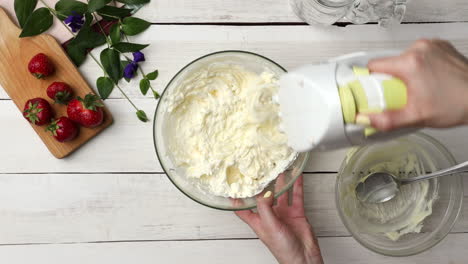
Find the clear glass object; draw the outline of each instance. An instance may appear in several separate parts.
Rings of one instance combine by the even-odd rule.
[[[420,253],[439,243],[450,231],[454,225],[462,209],[463,189],[462,174],[429,180],[428,195],[435,193],[437,198],[432,205],[432,213],[423,220],[423,226],[419,233],[410,233],[402,235],[398,240],[394,241],[383,234],[374,231],[385,229],[398,222],[403,223],[410,220],[404,217],[410,213],[397,216],[389,214],[388,222],[383,223],[370,219],[367,214],[362,212],[358,208],[368,208],[367,204],[363,204],[350,192],[354,192],[355,183],[366,174],[369,168],[386,161],[392,160],[410,153],[414,154],[425,164],[426,172],[430,172],[430,166],[434,170],[440,170],[455,165],[456,161],[446,148],[433,138],[421,133],[416,133],[411,135],[386,142],[359,147],[352,150],[343,162],[337,177],[335,190],[336,206],[341,219],[347,229],[358,242],[367,248],[378,253],[391,256],[407,256]],[[410,208],[419,202],[411,199]]]
[[[279,76],[285,73],[285,69],[275,62],[265,57],[254,53],[242,51],[222,51],[209,54],[199,58],[191,62],[180,70],[172,79],[165,88],[155,112],[154,120],[153,133],[154,144],[158,159],[163,169],[170,180],[180,191],[193,200],[199,203],[212,208],[224,210],[239,210],[250,209],[256,207],[256,201],[255,197],[239,199],[235,199],[213,195],[199,188],[196,183],[196,179],[191,179],[186,176],[183,168],[178,167],[173,163],[173,159],[167,145],[168,132],[166,122],[166,114],[163,110],[167,95],[170,91],[174,89],[190,75],[213,63],[223,63],[240,65],[251,71],[255,72],[259,74],[266,70],[268,70]],[[275,179],[266,187],[262,194],[267,191],[273,191],[275,198],[287,191],[301,174],[308,160],[309,153],[299,153],[295,159],[289,166],[281,176],[281,180]]]
[[[330,25],[343,18],[351,23],[360,24],[376,21],[383,27],[387,27],[393,24],[397,24],[401,22],[405,13],[407,0],[290,0],[293,11],[303,20],[309,24],[317,24]]]

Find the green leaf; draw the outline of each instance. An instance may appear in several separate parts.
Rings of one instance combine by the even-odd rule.
[[[91,12],[95,12],[97,10],[102,8],[110,2],[112,0],[89,0],[88,5],[88,11]]]
[[[98,33],[91,29],[91,23],[93,19],[91,14],[87,13],[85,15],[85,22],[83,26],[75,38],[70,41],[66,48],[66,50],[69,56],[75,64],[76,66],[80,66],[86,58],[87,49],[91,49],[106,43],[106,39],[102,34]]]
[[[125,34],[131,36],[136,35],[142,32],[148,28],[151,24],[148,22],[142,19],[131,17],[127,17],[123,19],[122,30]]]
[[[155,99],[159,99],[160,98],[160,94],[156,91],[153,91],[153,94]]]
[[[145,122],[149,121],[149,119],[147,117],[146,113],[142,110],[138,110],[136,113],[137,116],[140,121]]]
[[[52,26],[53,22],[53,17],[49,10],[46,8],[42,7],[34,11],[29,17],[25,24],[21,33],[19,37],[21,38],[24,37],[34,36],[42,33],[46,31]]]
[[[97,13],[105,19],[108,20],[114,20],[121,19],[130,15],[132,11],[132,9],[121,8],[112,6],[104,6],[104,7],[98,10],[97,9]]]
[[[148,79],[145,78],[141,79],[141,80],[139,84],[140,90],[143,95],[146,95],[149,89],[150,85],[150,83]]]
[[[115,1],[120,2],[126,4],[133,4],[131,5],[138,4],[145,4],[150,2],[150,0],[117,0]]]
[[[37,4],[37,0],[15,0],[14,3],[14,7],[15,13],[19,23],[20,27],[23,28],[30,15],[32,14]]]
[[[85,61],[86,57],[86,48],[84,48],[80,45],[72,45],[70,44],[66,46],[66,51],[68,55],[68,57],[72,60],[74,64],[78,67]]]
[[[100,57],[101,62],[103,67],[104,67],[105,71],[109,76],[116,84],[119,80],[121,75],[122,70],[120,62],[120,54],[117,50],[110,48],[106,48],[101,52]]]
[[[151,80],[155,80],[158,76],[158,70],[156,70],[152,72],[147,74],[146,77],[147,79]]]
[[[111,43],[114,45],[120,42],[121,36],[120,26],[119,23],[117,23],[111,26],[109,36],[111,40]]]
[[[138,44],[125,42],[121,42],[114,45],[113,46],[115,49],[122,53],[130,52],[134,52],[139,51],[147,47],[150,44]]]
[[[108,98],[108,97],[111,93],[114,87],[114,82],[108,77],[99,77],[96,82],[96,84],[100,97],[104,100]]]
[[[83,14],[87,11],[88,7],[85,3],[74,0],[59,0],[55,5],[55,9],[57,13],[57,16],[62,20],[63,20],[69,16],[72,15],[72,11],[79,14]]]

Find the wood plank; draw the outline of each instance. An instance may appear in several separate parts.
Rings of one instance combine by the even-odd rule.
[[[316,28],[304,26],[203,26],[160,25],[151,27],[144,33],[130,40],[140,43],[150,43],[151,45],[143,51],[146,56],[146,61],[141,65],[147,73],[159,67],[160,76],[153,84],[157,90],[162,91],[171,78],[184,66],[193,60],[199,57],[215,51],[231,49],[237,49],[255,52],[266,56],[276,61],[287,69],[291,69],[309,63],[316,63],[337,56],[352,52],[392,49],[403,49],[419,38],[431,38],[436,37],[450,40],[464,54],[468,56],[468,23],[453,23],[449,24],[431,24],[401,25],[390,30],[386,30],[374,25],[349,26],[344,28]],[[88,59],[79,69],[93,88],[97,78],[103,75],[101,70],[93,60]],[[128,84],[122,80],[122,88],[133,98],[142,98],[138,85],[139,79],[135,79]],[[0,100],[9,98],[4,91],[0,88]],[[123,98],[116,88],[111,98]],[[98,57],[102,48],[92,52]]]
[[[50,154],[37,136],[31,130],[28,123],[24,120],[20,113],[9,100],[0,100],[0,124],[8,124],[8,129],[2,130],[0,140],[1,149],[0,154],[0,173],[81,172],[163,172],[155,153],[152,136],[152,122],[142,123],[136,117],[133,109],[125,100],[113,99],[105,102],[115,117],[114,124],[101,134],[91,144],[85,145],[64,160],[57,160]],[[465,139],[468,130],[467,126],[444,130],[423,130],[430,135],[434,136],[450,149],[456,158],[460,161],[468,160],[468,143]],[[305,171],[310,172],[337,172],[346,154],[347,150],[338,150],[329,152],[313,153]],[[134,102],[147,112],[152,120],[156,103],[153,99],[138,99]]]
[[[142,123],[137,120],[133,111],[125,100],[109,100],[107,104],[113,113],[117,115],[114,125],[105,132],[90,146],[85,146],[72,155],[61,161],[54,158],[49,154],[39,138],[32,133],[27,123],[10,101],[0,101],[0,123],[9,124],[10,129],[3,130],[0,142],[4,150],[0,152],[1,168],[0,173],[63,172],[162,172],[162,168],[157,160],[153,146],[152,133],[152,123]],[[313,153],[310,162],[305,170],[309,172],[318,171],[337,171],[346,153],[346,149],[325,153]],[[460,141],[464,136],[468,128],[457,128],[442,132],[436,133],[438,139],[447,144],[459,160],[468,160],[468,154],[465,150],[468,145],[465,141]],[[156,103],[152,100],[135,100],[151,117]]]
[[[93,91],[83,78],[75,66],[69,59],[66,53],[52,36],[45,34],[37,36],[19,39],[20,29],[16,27],[2,8],[0,8],[0,82],[6,90],[15,103],[19,111],[22,112],[28,100],[39,97],[48,100],[51,106],[56,118],[67,115],[67,110],[66,106],[56,104],[47,96],[46,91],[47,87],[54,81],[64,81],[72,88],[74,95],[83,97]],[[62,158],[68,155],[90,140],[107,127],[112,124],[112,116],[105,106],[103,108],[105,118],[104,122],[99,126],[93,129],[80,127],[78,136],[74,140],[67,142],[60,143],[52,136],[50,132],[45,130],[46,126],[39,126],[31,124],[31,126],[52,154],[57,158]],[[52,75],[39,80],[30,74],[27,66],[30,60],[38,53],[45,53],[50,60],[55,70]]]
[[[246,0],[229,1],[215,0],[201,0],[197,1],[187,0],[161,0],[157,1],[153,1],[145,8],[138,12],[137,16],[147,19],[154,23],[279,23],[302,22],[293,12],[289,5],[289,0],[258,0],[254,1]],[[467,21],[468,9],[468,2],[461,0],[410,0],[407,6],[407,13],[404,20],[406,22],[436,22],[459,21]]]
[[[164,174],[14,174],[8,175],[2,174],[0,178],[0,244],[45,243],[65,243],[99,241],[201,239],[256,238],[255,234],[231,212],[219,211],[202,206],[186,197],[171,184]],[[306,174],[305,179],[305,207],[309,218],[318,236],[349,236],[338,215],[335,206],[334,194],[335,174]],[[468,185],[465,183],[465,196],[462,214],[452,232],[468,232]]]
[[[109,263],[118,264],[137,263],[142,264],[165,263],[186,263],[188,259],[192,264],[229,264],[246,263],[267,264],[276,263],[276,261],[268,250],[259,240],[219,240],[197,241],[168,241],[79,244],[38,245],[16,246],[0,246],[0,254],[4,259],[8,259],[8,264],[22,264],[26,263],[47,264],[63,263],[72,264],[80,264],[85,263],[92,264]],[[321,248],[325,263],[338,264],[360,264],[364,263],[383,264],[412,264],[416,263],[435,264],[457,264],[466,263],[465,249],[468,242],[468,234],[450,234],[444,241],[427,251],[418,255],[399,258],[386,257],[372,252],[359,245],[353,238],[347,237],[318,238]]]

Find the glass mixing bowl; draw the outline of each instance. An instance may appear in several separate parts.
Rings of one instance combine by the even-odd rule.
[[[417,133],[408,136],[385,142],[352,149],[347,156],[340,169],[336,183],[336,204],[342,221],[348,230],[358,242],[369,249],[381,254],[392,256],[406,256],[416,254],[426,250],[440,242],[449,232],[453,226],[461,210],[463,195],[463,186],[461,174],[430,180],[422,185],[414,186],[404,185],[398,195],[405,198],[403,203],[398,203],[397,197],[379,207],[363,203],[357,200],[354,190],[357,181],[369,173],[369,169],[378,164],[411,155],[419,160],[420,168],[427,173],[449,167],[457,164],[447,149],[434,139],[421,133]],[[403,234],[396,242],[388,237],[397,233],[386,233],[395,226],[402,227],[401,223],[417,223],[409,220],[421,219],[421,214],[409,217],[414,208],[425,208],[425,213],[430,212],[428,207],[418,207],[418,192],[420,186],[426,186],[425,192],[419,196],[429,201],[432,197],[436,198],[432,204],[432,213],[424,219],[419,233],[411,233]],[[395,166],[403,174],[408,163]],[[404,186],[412,188],[409,193],[403,191]],[[385,215],[387,219],[383,222],[380,215]],[[394,210],[401,212],[401,214],[390,213]],[[412,173],[409,177],[414,177],[419,173]],[[396,229],[401,233],[405,229]],[[374,217],[377,213],[379,217]]]
[[[173,162],[170,156],[166,141],[168,132],[165,128],[166,114],[163,110],[168,92],[175,88],[189,76],[193,73],[213,63],[225,63],[239,65],[249,70],[259,74],[266,70],[273,72],[277,77],[283,74],[287,71],[278,64],[267,58],[254,53],[242,51],[220,51],[203,56],[191,62],[180,70],[172,79],[168,84],[162,95],[159,103],[155,111],[153,133],[154,144],[159,161],[166,174],[173,184],[182,192],[190,198],[199,203],[216,209],[227,210],[241,210],[250,209],[256,207],[256,201],[254,197],[250,198],[233,199],[225,197],[216,196],[201,190],[195,183],[195,179],[191,179],[187,177],[182,169],[177,167]],[[274,180],[267,186],[263,192],[270,190],[278,197],[289,189],[302,172],[308,159],[308,153],[299,153],[295,159],[281,176],[281,180]]]

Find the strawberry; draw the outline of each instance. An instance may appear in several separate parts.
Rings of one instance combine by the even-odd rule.
[[[34,75],[36,78],[40,79],[47,76],[51,75],[54,71],[54,67],[53,65],[45,54],[41,53],[35,55],[30,61],[28,65],[28,69],[30,73]]]
[[[33,124],[40,126],[45,124],[49,122],[51,119],[53,115],[53,113],[50,105],[45,99],[41,98],[35,98],[27,101],[24,107],[23,114],[23,115],[27,120]]]
[[[64,142],[73,140],[78,134],[78,127],[73,121],[66,117],[63,116],[58,119],[54,120],[46,129],[46,131],[50,131],[56,140],[60,142]]]
[[[67,108],[67,113],[69,118],[74,121],[85,127],[89,127],[90,128],[98,126],[102,123],[104,118],[103,113],[102,107],[105,106],[99,101],[99,96],[92,94],[87,94],[83,99],[79,97],[70,101]]]
[[[52,84],[48,86],[47,90],[47,94],[49,98],[53,99],[55,103],[63,104],[66,105],[71,98],[72,94],[72,91],[69,85],[63,82],[53,82]]]

